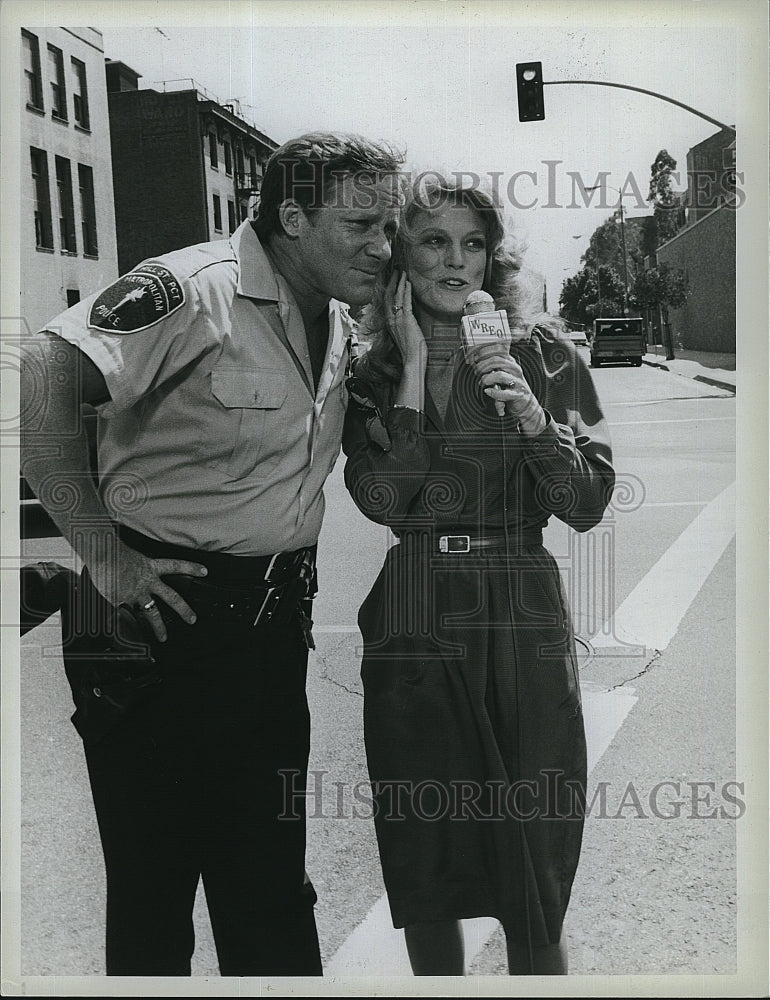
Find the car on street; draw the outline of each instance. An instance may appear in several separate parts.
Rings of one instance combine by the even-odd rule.
[[[567,329],[567,333],[572,342],[576,346],[586,346],[587,342],[587,335],[584,327],[575,327],[571,325]]]

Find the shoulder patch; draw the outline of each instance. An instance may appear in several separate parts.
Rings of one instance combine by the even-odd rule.
[[[123,335],[142,331],[170,315],[185,303],[185,294],[181,284],[169,269],[160,263],[144,263],[119,279],[99,294],[92,304],[87,324],[90,328]]]

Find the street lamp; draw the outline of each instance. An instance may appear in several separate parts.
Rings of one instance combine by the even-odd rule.
[[[602,186],[607,187],[616,192],[620,196],[618,202],[620,214],[621,237],[623,257],[624,280],[623,301],[623,309],[624,315],[628,315],[628,278],[627,257],[625,233],[624,216],[622,199],[625,193],[610,185],[596,185],[591,187],[587,187],[585,191],[592,191],[599,190]]]

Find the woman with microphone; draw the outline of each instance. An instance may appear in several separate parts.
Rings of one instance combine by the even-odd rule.
[[[394,926],[403,927],[413,972],[418,975],[464,975],[462,918],[495,916],[505,929],[510,974],[566,974],[568,958],[560,934],[581,847],[586,775],[586,749],[572,624],[556,562],[542,543],[542,531],[553,515],[582,533],[600,522],[615,484],[608,431],[588,369],[554,321],[531,310],[524,271],[497,204],[482,190],[431,184],[412,190],[393,253],[393,263],[362,318],[362,338],[371,341],[348,383],[350,398],[343,441],[346,485],[359,509],[374,522],[389,526],[397,538],[358,616],[363,639],[364,730],[380,855]],[[467,300],[482,289],[507,318],[513,336],[491,352],[475,350],[462,319]]]

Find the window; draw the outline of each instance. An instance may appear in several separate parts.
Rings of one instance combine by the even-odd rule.
[[[81,209],[83,248],[83,254],[90,256],[98,256],[98,248],[93,176],[92,167],[82,164],[78,164],[78,173]]]
[[[72,83],[74,116],[76,124],[84,129],[89,129],[90,125],[86,75],[86,68],[84,63],[72,56],[71,62],[73,85]]]
[[[249,162],[250,178],[247,186],[253,188],[257,188],[258,184],[257,161],[255,156],[251,155],[249,158]]]
[[[232,175],[232,151],[230,142],[226,140],[224,142],[224,154],[225,170],[227,175]]]
[[[70,160],[56,155],[55,159],[56,171],[56,180],[58,192],[60,234],[62,250],[71,253],[76,253],[77,249],[75,227]]]
[[[39,50],[39,41],[35,35],[22,29],[22,42],[24,66],[24,73],[26,80],[26,95],[27,105],[43,111],[43,98],[42,79]]]
[[[61,50],[54,46],[48,44],[49,68],[52,96],[52,115],[57,118],[66,121],[67,117],[66,97],[63,56]]]
[[[31,147],[31,168],[34,192],[34,219],[36,242],[36,248],[41,249],[53,250],[52,222],[47,155],[45,151]]]
[[[232,234],[237,227],[235,205],[234,201],[228,199],[228,217],[229,233]]]
[[[236,163],[238,176],[240,184],[243,184],[244,166],[244,158],[242,149],[239,145],[236,149]]]
[[[222,230],[222,222],[221,201],[218,195],[214,194],[213,197],[214,221],[214,227],[216,231],[221,232]]]
[[[76,304],[80,301],[80,293],[78,289],[71,289],[67,288],[66,291],[67,307],[69,308]]]
[[[218,168],[217,138],[215,133],[211,132],[208,134],[209,144],[209,151],[210,163],[213,168]]]

